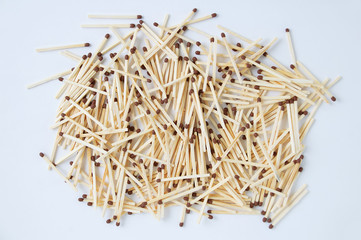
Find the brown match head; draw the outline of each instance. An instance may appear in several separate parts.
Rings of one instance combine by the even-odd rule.
[[[120,226],[120,222],[116,222],[116,226]]]
[[[141,29],[142,27],[142,25],[141,24],[137,24],[138,29]]]
[[[110,34],[107,33],[105,36],[106,39],[109,39],[110,38]]]
[[[213,13],[211,14],[212,18],[215,18],[217,15],[217,13]]]
[[[107,219],[106,222],[108,224],[112,223],[111,222],[111,219]]]
[[[213,38],[214,37],[210,38],[210,42],[214,42],[216,40]]]
[[[130,24],[130,28],[135,28],[135,24],[131,23],[133,24]]]
[[[40,152],[39,155],[40,157],[44,157],[44,153]]]
[[[164,203],[163,202],[162,200],[158,200],[158,202],[156,202],[160,205]]]
[[[257,138],[259,136],[258,133],[254,133],[254,137]]]
[[[271,224],[269,225],[269,229],[273,229],[274,226]]]
[[[212,178],[216,178],[217,174],[216,176],[216,173],[214,173],[210,176],[212,176]]]
[[[198,40],[196,43],[197,46],[200,46],[201,44]]]
[[[221,35],[222,38],[225,38],[226,37],[225,33],[222,32]]]
[[[269,217],[267,220],[268,223],[271,223],[272,221],[271,217],[270,219]]]
[[[71,97],[67,96],[65,98],[67,101],[71,99],[69,98]]]
[[[76,138],[80,138],[80,134],[76,134],[75,136]]]
[[[59,81],[63,81],[65,79],[63,77],[59,77],[58,79]]]
[[[179,224],[179,227],[183,227],[184,225],[183,221],[182,223],[181,221]]]
[[[88,202],[87,205],[88,206],[92,206],[94,204],[92,202]]]
[[[246,66],[247,68],[251,68],[253,66],[251,64],[247,63]]]
[[[337,99],[333,96],[332,95],[331,100],[335,102],[336,100]]]
[[[300,172],[304,171],[303,170],[303,167],[301,167],[297,170]]]
[[[197,8],[195,8],[191,11],[196,12],[197,12]]]
[[[84,45],[85,47],[89,47],[90,45],[90,43],[85,43]]]
[[[213,219],[213,217],[214,216],[210,215],[209,214],[208,219]]]
[[[59,132],[59,136],[63,136],[63,132]]]
[[[142,19],[142,15],[137,15],[137,19]]]
[[[189,42],[187,42],[186,46],[189,47],[191,47],[192,44]]]
[[[216,159],[217,161],[221,161],[222,158],[221,157],[217,157]]]
[[[295,67],[292,63],[290,66],[291,69],[295,69]]]
[[[261,102],[261,98],[259,96],[257,99],[257,102]]]
[[[83,202],[85,200],[82,198],[78,198],[79,203],[80,202]]]

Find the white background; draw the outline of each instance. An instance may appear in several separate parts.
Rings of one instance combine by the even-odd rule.
[[[1,108],[0,123],[0,239],[105,239],[178,239],[191,238],[218,239],[222,238],[237,239],[342,239],[359,239],[360,216],[361,212],[360,195],[361,144],[360,137],[360,75],[361,37],[360,22],[361,1],[189,1],[120,1],[71,1],[67,0],[51,1],[22,1],[0,0],[0,75],[1,83],[0,104]],[[76,201],[81,193],[76,193],[53,171],[48,171],[45,162],[37,155],[41,151],[50,153],[55,131],[49,130],[58,104],[54,97],[62,83],[55,81],[31,90],[26,90],[26,85],[70,68],[74,62],[61,56],[58,52],[37,53],[33,50],[38,47],[84,42],[98,43],[108,30],[80,29],[79,24],[95,22],[87,19],[87,13],[142,14],[147,22],[162,21],[166,13],[171,14],[171,22],[175,23],[182,20],[195,6],[199,9],[198,17],[215,12],[219,14],[217,18],[196,26],[215,34],[220,34],[215,25],[221,24],[252,39],[262,38],[269,40],[276,36],[280,39],[276,46],[269,52],[288,66],[290,62],[287,44],[284,33],[285,26],[291,29],[297,56],[304,63],[321,79],[342,75],[343,79],[331,90],[337,98],[336,103],[322,105],[316,116],[316,120],[306,140],[304,171],[298,183],[308,183],[310,192],[275,229],[269,230],[259,216],[215,216],[213,221],[205,219],[197,226],[194,214],[188,215],[184,228],[179,228],[180,209],[168,210],[166,218],[159,222],[148,214],[125,216],[121,228],[106,224],[99,212]]]

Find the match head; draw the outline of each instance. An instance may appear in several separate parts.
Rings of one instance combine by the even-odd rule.
[[[285,32],[289,32],[290,31],[288,27],[287,29],[286,27]]]
[[[90,43],[85,43],[84,45],[85,47],[89,47],[90,45]]]
[[[142,15],[137,15],[137,19],[142,19]]]
[[[69,98],[71,97],[67,96],[64,98],[68,101],[71,99]]]
[[[213,13],[211,14],[212,18],[215,18],[217,15],[217,13]]]
[[[196,43],[197,46],[200,46],[201,44],[198,40]]]
[[[335,102],[336,100],[337,99],[333,96],[332,95],[331,100]]]
[[[107,33],[105,36],[106,39],[109,39],[110,38],[110,34]]]
[[[210,42],[214,42],[216,40],[213,38],[214,37],[210,38]]]
[[[179,224],[179,227],[183,227],[184,225],[183,221],[182,223],[181,221]]]
[[[40,152],[39,155],[40,157],[44,157],[44,153]]]
[[[226,37],[225,33],[222,32],[221,35],[222,38],[225,38]]]
[[[197,8],[194,8],[192,11],[195,13],[196,11],[197,13]]]
[[[133,24],[130,24],[130,28],[135,28],[135,24],[131,23]]]

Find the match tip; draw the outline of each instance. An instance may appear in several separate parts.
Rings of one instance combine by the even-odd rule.
[[[196,12],[197,12],[197,8],[195,8],[191,11]]]
[[[130,28],[135,28],[135,24],[131,23],[130,26]]]
[[[287,29],[286,27],[285,32],[289,32],[290,31],[288,27]]]
[[[142,19],[142,15],[137,15],[137,19]]]
[[[211,14],[212,18],[215,18],[217,15],[217,13],[213,13]]]
[[[332,95],[331,100],[335,102],[336,100],[337,99],[333,96]]]
[[[225,38],[226,34],[225,36],[225,33],[222,32],[221,35],[222,38]]]
[[[84,45],[85,47],[89,47],[90,45],[90,43],[85,43]]]
[[[158,27],[160,25],[156,22],[155,22],[152,24],[156,27]]]
[[[70,100],[70,97],[68,96],[65,97],[66,100]]]
[[[107,33],[105,36],[106,39],[109,39],[110,38],[110,34]]]
[[[63,132],[59,132],[59,136],[63,136]]]
[[[214,42],[214,38],[212,38],[214,37],[210,38],[210,42]]]
[[[39,153],[40,157],[44,157],[44,153],[41,152]]]
[[[183,227],[184,225],[183,221],[182,223],[181,221],[179,224],[179,227]]]
[[[271,224],[269,225],[269,229],[273,229],[274,226]]]

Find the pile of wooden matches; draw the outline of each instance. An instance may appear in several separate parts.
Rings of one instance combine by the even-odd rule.
[[[181,210],[179,226],[183,227],[187,213],[199,214],[198,223],[204,217],[212,219],[214,214],[259,214],[264,222],[272,229],[307,192],[306,184],[296,190],[292,188],[302,170],[304,139],[314,121],[314,115],[321,103],[337,100],[328,90],[340,79],[319,81],[302,63],[296,60],[289,28],[286,32],[292,63],[289,68],[281,64],[267,52],[277,39],[264,45],[260,44],[261,39],[252,41],[224,27],[218,26],[223,32],[218,38],[193,27],[194,23],[216,17],[216,13],[200,18],[194,18],[198,9],[194,9],[182,22],[174,26],[168,26],[168,14],[163,23],[153,23],[154,28],[142,20],[137,24],[107,24],[83,25],[83,27],[103,27],[111,30],[116,38],[106,34],[94,52],[81,56],[65,50],[61,53],[77,62],[74,68],[29,86],[33,87],[57,78],[63,83],[56,97],[62,98],[53,127],[58,131],[51,155],[39,154],[72,188],[88,190],[78,200],[90,206],[101,208],[108,224],[114,222],[119,226],[123,214],[149,213],[158,219],[163,218],[165,207],[180,206]],[[142,16],[88,15],[92,18],[127,18],[142,19]],[[89,43],[42,49],[37,51],[56,50],[75,47],[89,47]],[[195,41],[184,35],[189,30],[201,35],[201,40]],[[55,153],[60,146],[69,151],[65,156],[58,158]],[[130,28],[129,34],[121,36],[117,28]],[[229,36],[239,39],[242,43],[231,43]],[[69,166],[65,174],[60,165]]]

